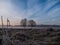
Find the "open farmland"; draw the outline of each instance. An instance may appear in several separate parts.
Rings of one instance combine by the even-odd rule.
[[[38,29],[31,28],[27,28],[21,29],[23,28],[18,29],[12,28],[10,30],[10,27],[7,31],[7,29],[3,31],[5,32],[2,32],[1,28],[0,30],[0,39],[3,40],[3,35],[5,35],[5,39],[4,37],[5,42],[4,45],[60,45],[60,29],[59,28],[53,29],[55,28],[41,28],[41,27]],[[4,29],[5,29],[5,28],[4,27]],[[3,41],[2,40],[2,42],[3,42]],[[2,45],[2,44],[1,43],[1,45]]]

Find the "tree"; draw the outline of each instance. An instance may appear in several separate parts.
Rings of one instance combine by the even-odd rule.
[[[27,24],[27,19],[25,18],[26,19],[22,19],[20,23],[22,27],[23,26],[26,26]]]
[[[49,31],[51,31],[51,32],[55,30],[52,28],[50,28]]]
[[[33,20],[29,20],[28,22],[28,26],[33,26],[31,27],[36,26],[36,22]]]

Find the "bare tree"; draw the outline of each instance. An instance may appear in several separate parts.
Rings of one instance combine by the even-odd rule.
[[[28,26],[33,26],[31,27],[36,26],[36,22],[33,20],[29,20],[28,22]]]
[[[9,25],[10,27],[10,21],[7,17],[7,29],[8,27]]]
[[[26,26],[27,24],[27,19],[25,18],[26,19],[22,19],[20,23],[22,27],[23,26]]]

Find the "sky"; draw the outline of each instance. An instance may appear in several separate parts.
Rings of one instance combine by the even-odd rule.
[[[10,19],[11,25],[15,25],[20,24],[21,19],[27,18],[29,20],[34,19],[32,20],[36,21],[37,24],[47,24],[51,25],[49,24],[54,25],[60,25],[60,0],[0,0],[0,16],[3,16],[4,24],[6,24],[6,20],[8,17],[9,21]],[[1,19],[0,21],[0,26],[1,24]]]

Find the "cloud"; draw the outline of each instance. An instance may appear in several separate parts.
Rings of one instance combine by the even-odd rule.
[[[36,2],[34,0],[33,1],[30,0],[29,2],[31,3],[31,5],[29,5],[29,9],[28,9],[28,15],[31,15],[29,16],[30,19],[33,19],[37,21],[37,24],[39,22],[39,24],[59,24],[59,23],[57,23],[57,22],[60,22],[60,21],[57,21],[57,20],[60,20],[59,18],[60,18],[60,13],[59,12],[60,12],[60,1],[59,0],[48,0],[41,3],[41,2],[39,3],[37,1]],[[45,4],[44,6],[43,4]],[[33,5],[32,7],[31,5]],[[32,2],[32,3],[31,3]],[[56,21],[57,21],[57,22]]]
[[[4,24],[6,24],[6,19],[8,18],[12,21],[13,25],[15,21],[16,23],[14,24],[20,24],[16,21],[22,19],[22,15],[26,14],[25,13],[25,10],[24,13],[21,9],[19,12],[18,8],[17,10],[13,4],[12,6],[12,2],[11,4],[10,0],[6,1],[8,0],[3,1],[5,0],[0,0],[0,16],[3,16],[4,20]],[[23,15],[23,17],[24,17],[24,16]],[[0,24],[1,24],[1,23],[0,22]]]
[[[15,25],[13,24],[19,24],[21,19],[24,18],[31,19],[35,20],[38,24],[43,24],[41,23],[45,24],[60,24],[56,22],[60,22],[59,19],[60,21],[60,1],[58,0],[0,0],[0,16],[3,16],[4,18],[4,22],[6,25],[6,20],[8,17],[11,21],[11,24]],[[55,22],[56,23],[54,23],[54,22]]]

